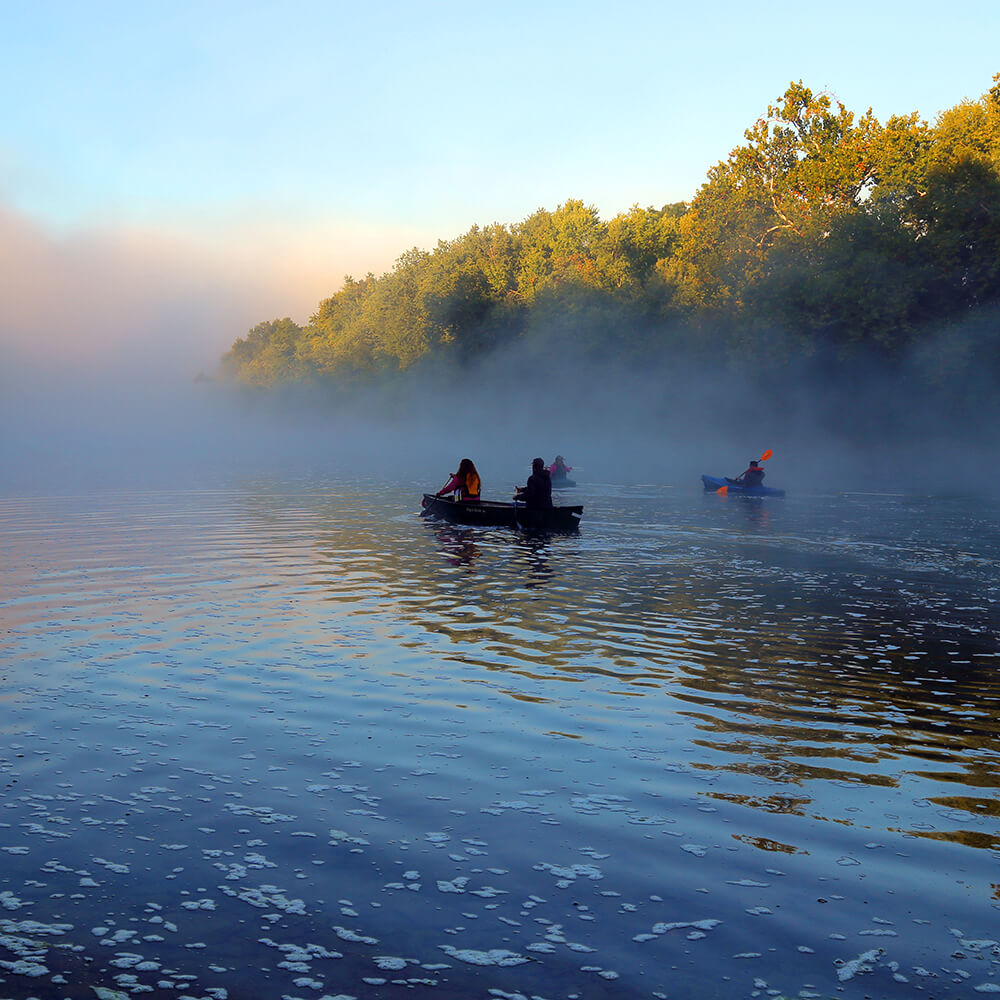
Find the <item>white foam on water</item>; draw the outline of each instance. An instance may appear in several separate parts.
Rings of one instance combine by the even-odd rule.
[[[527,963],[531,959],[506,949],[496,949],[482,950],[466,948],[458,948],[445,944],[438,947],[451,957],[471,965],[510,967]]]

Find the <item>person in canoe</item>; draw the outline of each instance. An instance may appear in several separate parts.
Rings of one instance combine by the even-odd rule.
[[[743,486],[752,488],[761,486],[765,475],[764,469],[760,467],[758,460],[751,460],[747,469],[738,477],[733,482],[737,483]]]
[[[552,479],[566,479],[572,468],[566,465],[563,456],[557,455],[554,462],[548,467],[548,471]]]
[[[528,509],[545,509],[553,507],[552,498],[552,483],[551,476],[542,458],[536,457],[532,462],[532,472],[524,487],[518,487],[515,500],[523,502]]]
[[[460,501],[474,502],[480,500],[481,488],[481,482],[480,477],[472,460],[468,458],[463,458],[457,470],[450,479],[435,495],[439,497],[449,493],[458,493]]]

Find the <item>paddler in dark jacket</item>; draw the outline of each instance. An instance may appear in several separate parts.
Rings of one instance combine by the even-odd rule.
[[[536,457],[532,463],[532,472],[528,479],[525,487],[519,487],[515,499],[523,502],[528,509],[543,509],[552,507],[552,486],[551,477],[542,458]]]
[[[748,487],[755,487],[760,486],[765,475],[764,471],[759,465],[758,460],[751,460],[747,469],[737,478],[737,482]]]

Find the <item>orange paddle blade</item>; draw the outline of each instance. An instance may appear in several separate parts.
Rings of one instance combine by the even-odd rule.
[[[717,494],[726,496],[728,493],[728,485],[725,485],[716,490]]]
[[[769,449],[762,454],[760,461],[766,461],[771,458],[773,454],[773,450]]]

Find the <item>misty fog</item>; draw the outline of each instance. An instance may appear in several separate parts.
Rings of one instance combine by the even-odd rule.
[[[564,454],[580,483],[657,483],[696,491],[700,474],[738,475],[752,459],[773,448],[766,482],[794,493],[878,490],[945,492],[990,490],[999,421],[991,400],[952,414],[860,374],[851,386],[795,377],[772,393],[727,370],[682,366],[664,371],[535,359],[528,350],[512,349],[465,371],[427,369],[368,389],[353,388],[340,396],[295,390],[264,395],[201,376],[193,358],[185,371],[185,352],[159,342],[147,355],[117,360],[100,370],[85,366],[5,365],[0,413],[0,462],[7,491],[110,485],[134,487],[217,485],[228,477],[266,474],[406,478],[436,490],[464,455],[474,459],[483,478],[485,497],[504,498],[527,474],[532,457]]]
[[[532,457],[564,455],[581,483],[658,483],[698,491],[700,474],[738,475],[749,460],[773,448],[766,482],[795,493],[849,490],[992,491],[1000,415],[990,374],[950,395],[920,389],[948,379],[950,366],[996,316],[981,318],[964,339],[951,327],[938,346],[927,342],[899,376],[803,359],[769,384],[718,365],[650,359],[647,364],[580,356],[569,328],[557,338],[530,337],[462,370],[434,361],[368,388],[321,391],[291,388],[266,395],[232,387],[214,377],[223,352],[265,314],[284,315],[307,300],[284,284],[277,268],[267,280],[260,272],[199,257],[185,247],[107,233],[57,239],[11,214],[0,216],[5,288],[0,303],[0,478],[7,492],[128,484],[137,488],[218,483],[227,477],[270,473],[404,477],[435,490],[466,454],[480,467],[486,497],[503,498],[527,475]]]

